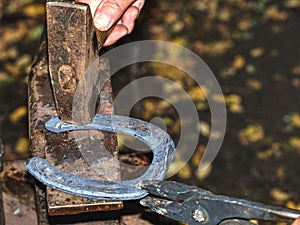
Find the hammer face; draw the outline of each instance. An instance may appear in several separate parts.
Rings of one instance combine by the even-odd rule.
[[[98,45],[90,10],[88,5],[79,3],[50,1],[46,4],[47,27],[48,50],[49,70],[55,101],[57,113],[61,120],[67,122],[83,124],[89,123],[95,114],[97,97],[100,91],[99,88],[92,88],[90,83],[97,84],[96,87],[100,87],[99,80],[100,73],[98,47],[102,45],[100,42]]]

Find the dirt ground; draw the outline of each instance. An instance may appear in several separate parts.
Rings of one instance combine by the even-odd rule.
[[[194,157],[172,179],[193,185],[197,185],[217,193],[278,205],[300,209],[300,86],[300,0],[258,0],[254,1],[236,0],[191,0],[165,1],[152,0],[147,2],[132,34],[122,40],[117,44],[123,44],[131,41],[148,39],[169,41],[183,46],[193,51],[207,63],[214,73],[223,91],[227,108],[227,125],[225,137],[219,153],[209,168],[201,174],[197,172],[199,157],[208,139],[207,131],[210,127],[210,112],[205,99],[200,96],[201,92],[193,92],[195,84],[182,82],[185,76],[170,74],[165,71],[161,72],[155,67],[139,66],[137,71],[129,70],[124,73],[134,73],[133,78],[148,73],[154,75],[164,74],[168,78],[173,76],[191,96],[197,106],[200,120],[205,125],[199,126],[200,141]],[[40,35],[44,26],[44,3],[36,0],[9,1],[0,0],[0,131],[6,152],[3,160],[12,160],[28,157],[27,110],[27,77]],[[178,131],[178,119],[170,108],[157,99],[146,99],[143,104],[135,113],[139,117],[149,121],[153,115],[167,118],[168,131],[176,141],[180,135]],[[120,85],[129,81],[133,76],[114,76],[113,82],[117,91]]]

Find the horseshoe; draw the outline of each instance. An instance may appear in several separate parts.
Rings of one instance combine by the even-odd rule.
[[[31,175],[44,184],[52,188],[74,195],[102,200],[130,200],[139,199],[145,197],[148,193],[135,187],[143,180],[163,180],[172,161],[175,151],[175,146],[170,136],[164,131],[158,127],[150,123],[134,118],[118,115],[96,114],[91,123],[83,125],[74,124],[62,122],[58,117],[54,117],[45,123],[45,127],[50,131],[56,133],[78,130],[98,130],[119,133],[131,136],[145,143],[153,152],[153,159],[151,164],[145,173],[141,176],[133,180],[119,181],[98,180],[94,179],[77,176],[63,172],[49,163],[46,159],[37,157],[29,158],[25,164],[26,168]]]

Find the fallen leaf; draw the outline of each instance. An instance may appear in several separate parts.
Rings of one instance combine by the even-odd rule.
[[[190,179],[192,175],[192,171],[189,165],[189,164],[186,163],[184,167],[180,170],[178,171],[178,175],[180,179]]]
[[[274,188],[272,189],[271,189],[270,193],[273,198],[278,201],[282,202],[288,200],[290,198],[290,194],[287,193],[279,188]]]
[[[271,5],[265,12],[265,18],[270,19],[276,21],[283,21],[287,20],[288,16],[288,13],[284,11],[279,11],[278,6],[274,5]]]
[[[206,92],[207,94],[206,90],[203,90],[206,88],[195,87],[193,88],[190,90],[189,90],[188,94],[189,94],[193,101],[205,101],[206,99]]]
[[[254,58],[257,58],[261,56],[265,53],[265,49],[262,47],[257,47],[259,48],[255,48],[250,51],[250,56]]]
[[[165,15],[164,21],[168,24],[170,24],[176,22],[178,19],[178,13],[177,13],[173,11],[169,12]]]
[[[202,11],[206,11],[208,9],[208,5],[207,2],[203,1],[197,1],[193,2],[193,4],[197,10]]]
[[[284,2],[284,6],[288,8],[296,8],[300,7],[300,0],[285,0]]]
[[[221,21],[228,21],[230,20],[232,15],[229,9],[228,8],[224,8],[220,10],[219,9],[218,15],[218,19]]]
[[[217,56],[222,55],[230,49],[233,45],[232,41],[230,40],[227,40],[223,41],[218,41],[206,44],[208,48],[206,53],[210,55],[211,56]]]
[[[223,94],[213,94],[212,96],[212,100],[219,103],[225,103],[225,99]]]
[[[178,21],[174,23],[171,27],[171,31],[175,33],[177,33],[183,30],[184,26],[185,26],[183,22],[182,21]]]
[[[242,102],[242,97],[240,95],[234,94],[229,94],[231,95],[226,95],[225,98],[225,102],[227,105],[234,104],[232,103],[237,104]]]
[[[225,97],[225,102],[228,107],[228,110],[233,113],[240,113],[244,112],[244,108],[241,103],[242,101],[242,100],[241,96],[240,96],[236,94],[231,94],[226,96]]]
[[[215,56],[222,55],[227,52],[231,47],[232,49],[233,44],[231,40],[223,40],[219,41],[216,41],[208,43],[206,43],[202,41],[197,41],[193,44],[195,51],[196,52],[201,55],[203,54],[207,54],[211,56]]]
[[[228,67],[224,69],[220,72],[220,76],[223,78],[227,79],[232,77],[236,75],[237,71],[237,69],[233,67],[229,66],[231,67]]]
[[[45,6],[40,4],[32,4],[25,6],[23,9],[24,14],[29,17],[39,17],[44,15],[45,13]]]
[[[10,121],[14,123],[19,121],[27,115],[27,107],[25,106],[21,106],[17,108],[9,115],[9,117]]]
[[[168,178],[169,176],[173,176],[175,174],[182,168],[185,166],[186,162],[181,160],[177,160],[175,159],[171,164],[168,170],[167,174]],[[176,155],[175,156],[176,158]]]
[[[294,136],[296,137],[291,137],[288,142],[292,147],[298,150],[300,150],[300,137],[298,137]]]
[[[273,156],[275,156],[279,154],[280,154],[280,149],[281,145],[278,143],[273,143],[270,148],[264,151],[258,152],[256,155],[257,158],[261,160],[265,160]]]
[[[19,138],[17,142],[15,147],[15,151],[19,154],[23,156],[25,156],[29,153],[28,149],[29,151],[29,142],[28,138],[22,137],[20,138]]]
[[[232,64],[233,68],[238,69],[240,69],[244,67],[245,65],[246,60],[245,59],[242,55],[238,55],[234,57],[233,62]]]
[[[203,180],[209,176],[212,170],[212,166],[211,165],[207,166],[204,170],[196,170],[195,172],[195,176],[196,176],[198,180],[202,181]]]
[[[290,200],[286,203],[286,207],[290,208],[291,209],[300,210],[300,203],[296,203]]]
[[[250,124],[244,129],[240,131],[239,130],[238,136],[241,143],[242,144],[244,145],[248,145],[252,143],[255,143],[263,139],[265,135],[264,133],[264,129],[263,129],[262,125],[258,124]]]
[[[234,104],[230,104],[228,108],[229,111],[233,113],[243,113],[244,111],[244,107],[239,103],[232,103]]]
[[[208,123],[204,121],[200,121],[198,125],[198,129],[201,135],[203,135],[205,137],[209,137],[210,133],[210,124],[208,124]]]
[[[191,160],[192,160],[192,162],[193,166],[198,167],[199,167],[200,162],[203,154],[206,148],[204,145],[201,145],[197,147],[197,149],[194,154]]]
[[[294,113],[290,115],[290,122],[293,127],[295,127],[300,128],[300,114],[298,113]]]
[[[261,90],[262,86],[263,86],[261,82],[255,79],[247,79],[246,82],[246,86],[251,89],[254,90]]]
[[[239,29],[244,31],[250,29],[252,26],[252,22],[248,19],[243,20],[239,21],[238,25],[237,25]]]

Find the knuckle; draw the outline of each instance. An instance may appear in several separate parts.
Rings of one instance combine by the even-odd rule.
[[[112,0],[114,1],[109,1],[106,3],[107,7],[107,10],[112,13],[122,14],[125,9],[125,8],[120,0]]]

